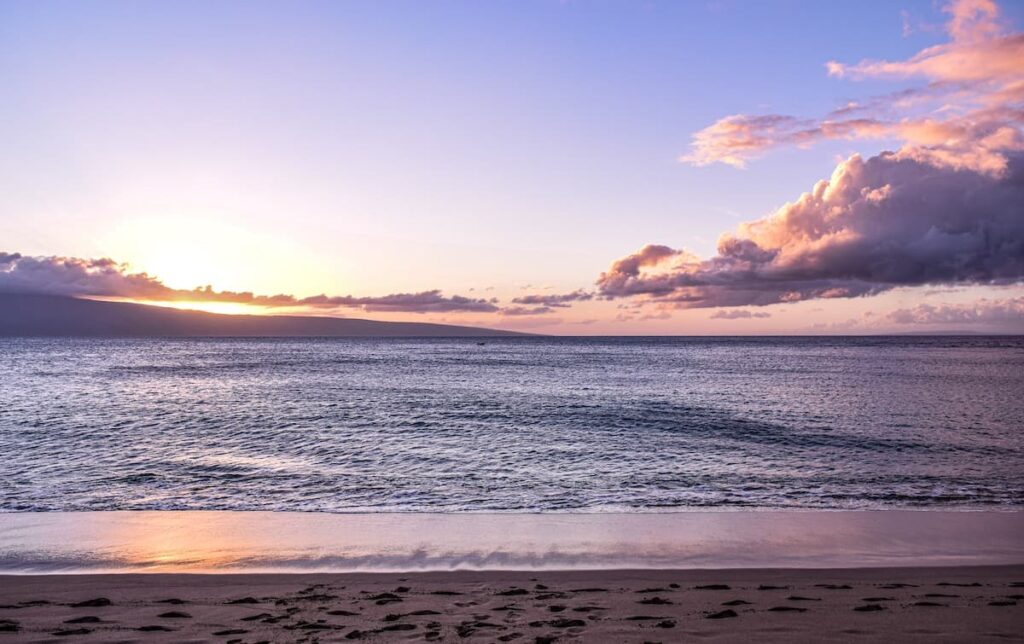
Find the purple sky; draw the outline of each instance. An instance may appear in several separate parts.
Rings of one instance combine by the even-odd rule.
[[[431,2],[11,2],[0,4],[1,171],[8,182],[0,193],[0,289],[126,299],[213,310],[303,313],[474,324],[563,334],[866,333],[942,330],[1024,332],[1024,5],[986,0],[879,2]]]

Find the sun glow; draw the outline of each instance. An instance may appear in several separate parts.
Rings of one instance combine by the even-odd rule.
[[[197,301],[192,300],[172,301],[160,301],[114,298],[90,298],[104,301],[123,302],[183,310],[187,310],[230,315],[259,315],[282,314],[283,311],[262,306],[233,302]]]

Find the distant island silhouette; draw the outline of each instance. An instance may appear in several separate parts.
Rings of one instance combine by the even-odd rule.
[[[496,337],[529,335],[508,331],[476,327],[414,322],[395,322],[329,317],[262,315],[229,315],[130,303],[100,301],[42,294],[0,294],[0,336],[170,337]]]

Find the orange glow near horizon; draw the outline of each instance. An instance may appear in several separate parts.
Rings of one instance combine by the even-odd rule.
[[[91,299],[114,302],[122,302],[182,310],[187,310],[230,315],[248,315],[301,314],[294,309],[280,309],[235,302],[201,301],[188,300],[176,301],[163,301],[117,298],[103,298],[95,297]]]

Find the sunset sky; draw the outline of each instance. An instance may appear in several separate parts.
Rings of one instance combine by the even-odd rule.
[[[498,2],[47,2],[7,0],[0,7],[0,289],[142,301],[218,311],[292,313],[470,324],[557,334],[866,333],[948,330],[1024,332],[1024,2],[893,0],[866,2],[622,1],[533,0]]]

